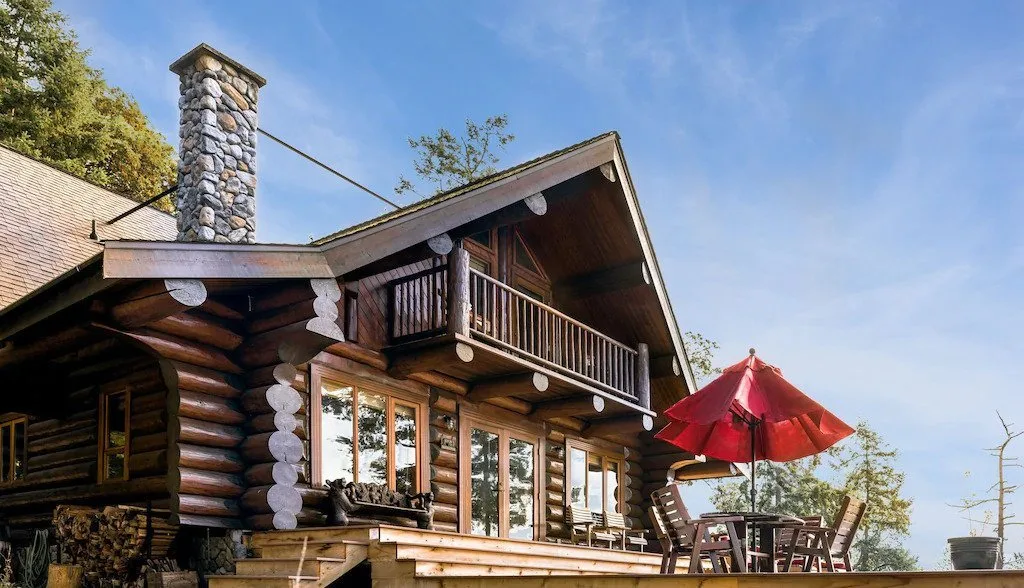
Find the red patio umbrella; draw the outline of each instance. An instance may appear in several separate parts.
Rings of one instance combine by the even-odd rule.
[[[656,438],[664,440],[690,452],[732,462],[751,461],[751,504],[754,509],[756,495],[754,478],[755,462],[762,459],[780,462],[794,460],[821,452],[854,432],[852,428],[784,379],[779,369],[760,360],[751,348],[749,357],[725,369],[719,377],[694,394],[676,403],[664,412],[670,423],[656,434]]]

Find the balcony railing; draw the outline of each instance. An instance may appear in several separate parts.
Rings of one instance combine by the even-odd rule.
[[[457,248],[450,257],[448,265],[431,268],[390,282],[388,286],[389,305],[388,332],[391,343],[398,344],[446,333],[462,333],[482,340],[551,369],[563,373],[649,409],[650,398],[646,346],[641,345],[634,349],[491,277],[468,267],[468,255]]]

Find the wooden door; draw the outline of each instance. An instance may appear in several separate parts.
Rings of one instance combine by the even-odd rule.
[[[540,442],[537,437],[473,419],[465,419],[462,433],[462,453],[460,494],[462,511],[460,517],[462,532],[480,535],[526,539],[536,539],[538,526],[538,471]]]

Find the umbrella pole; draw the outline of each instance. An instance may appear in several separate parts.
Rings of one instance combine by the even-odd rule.
[[[750,425],[751,455],[751,487],[750,491],[751,507],[751,512],[756,512],[756,428],[759,422],[755,419]]]

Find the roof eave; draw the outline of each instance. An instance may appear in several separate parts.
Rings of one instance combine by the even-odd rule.
[[[182,242],[111,241],[104,244],[103,261],[103,278],[115,278],[158,279],[163,278],[220,279],[294,279],[335,278],[320,247],[301,245],[222,244]]]
[[[614,161],[618,136],[610,134],[596,141],[514,174],[451,198],[325,243],[321,246],[333,272],[339,276],[423,241],[418,225],[426,223],[426,218],[435,217],[429,224],[433,233],[428,238],[444,233],[480,216],[496,211],[528,196],[549,188],[599,166]],[[361,247],[349,247],[358,242],[364,243]]]

